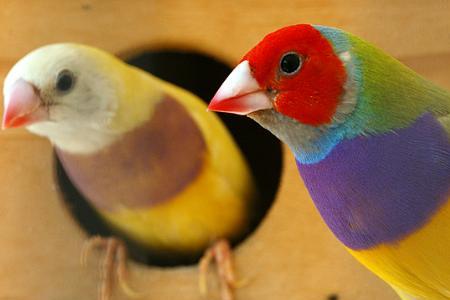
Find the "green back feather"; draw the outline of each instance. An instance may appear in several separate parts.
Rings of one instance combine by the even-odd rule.
[[[350,52],[355,57],[354,61],[361,77],[354,79],[358,81],[359,89],[359,102],[354,113],[365,125],[364,132],[371,133],[378,133],[408,126],[418,117],[426,112],[431,112],[438,118],[450,133],[449,119],[450,113],[450,93],[438,87],[398,61],[375,47],[353,35],[347,34],[350,46]]]

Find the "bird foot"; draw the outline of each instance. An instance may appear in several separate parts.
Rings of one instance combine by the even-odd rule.
[[[125,244],[119,239],[112,237],[107,238],[99,236],[94,236],[86,241],[83,248],[81,256],[81,264],[86,267],[87,263],[87,259],[90,252],[94,249],[102,248],[105,249],[105,254],[104,258],[100,263],[100,267],[102,274],[102,278],[99,287],[99,295],[98,300],[107,300],[111,299],[112,290],[114,281],[114,273],[116,273],[118,283],[123,291],[128,297],[135,298],[142,296],[129,286],[127,280],[127,269],[126,265],[127,259],[127,253]]]
[[[236,278],[233,265],[232,251],[229,242],[223,239],[216,242],[214,245],[207,249],[199,263],[199,288],[202,295],[206,297],[208,293],[207,276],[208,270],[213,261],[215,262],[219,279],[221,292],[221,300],[234,300],[234,289],[238,288],[246,284],[244,281],[237,281]]]

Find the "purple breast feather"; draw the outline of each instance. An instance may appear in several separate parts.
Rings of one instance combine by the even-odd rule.
[[[424,226],[448,199],[450,194],[450,144],[446,131],[432,115],[427,113],[418,118],[411,126],[392,132],[375,136],[362,136],[340,142],[326,158],[317,163],[308,165],[297,162],[298,169],[316,206],[327,224],[339,240],[353,250],[367,249],[385,243],[395,243]]]

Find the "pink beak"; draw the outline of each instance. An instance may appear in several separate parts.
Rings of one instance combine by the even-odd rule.
[[[256,80],[251,73],[249,62],[245,59],[233,70],[220,87],[211,101],[207,110],[245,115],[255,111],[273,108],[272,102],[266,92],[261,88]]]
[[[13,128],[24,126],[48,119],[48,113],[43,104],[37,92],[37,89],[30,83],[22,79],[18,79],[5,94],[4,105],[4,111],[2,125],[2,129]]]

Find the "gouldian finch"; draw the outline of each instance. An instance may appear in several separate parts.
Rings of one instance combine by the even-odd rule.
[[[360,38],[335,28],[303,24],[283,28],[268,35],[246,54],[219,89],[209,105],[210,110],[247,115],[287,144],[295,156],[298,169],[317,209],[328,226],[354,257],[393,287],[403,299],[428,299],[439,300],[450,299],[450,93],[429,82],[395,59]]]
[[[250,226],[255,194],[255,188],[252,176],[245,160],[233,139],[217,116],[207,112],[205,104],[192,94],[125,63],[109,53],[89,46],[68,43],[48,45],[33,51],[17,62],[5,79],[3,128],[25,127],[31,132],[49,139],[55,147],[57,155],[72,182],[113,229],[153,252],[195,257],[206,251],[200,267],[204,271],[214,256],[220,256],[218,263],[224,281],[223,298],[231,299],[234,276],[230,267],[229,247],[224,239],[234,241],[247,232]],[[125,250],[121,241],[94,237],[85,249],[101,246],[106,246],[105,269],[124,256]],[[100,299],[109,299],[111,292],[111,274],[100,287]],[[200,283],[204,293],[206,289],[203,272]],[[117,267],[119,271],[124,269],[123,260]],[[124,276],[119,272],[119,280]]]

